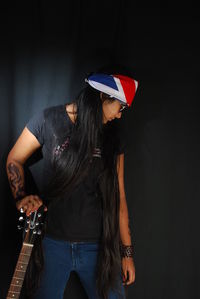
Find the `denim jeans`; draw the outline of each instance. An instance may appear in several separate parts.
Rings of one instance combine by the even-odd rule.
[[[79,277],[82,284],[87,294],[89,299],[101,299],[97,295],[95,280],[96,276],[95,276],[97,257],[98,251],[100,246],[98,242],[76,242],[62,241],[53,239],[46,235],[43,240],[44,260],[44,268],[40,284],[35,296],[34,299],[62,299],[67,281],[68,281],[71,271],[75,271]],[[124,286],[122,282],[122,275],[120,271],[118,281],[120,285],[120,289],[124,298],[126,298]],[[110,289],[108,297],[110,299],[116,299],[120,298],[117,293]]]

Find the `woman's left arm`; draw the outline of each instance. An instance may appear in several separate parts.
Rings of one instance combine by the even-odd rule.
[[[120,199],[120,216],[119,220],[120,226],[120,234],[121,240],[124,245],[131,245],[131,234],[129,226],[129,220],[128,209],[126,199],[124,184],[124,154],[120,154],[119,156],[118,154],[118,159],[117,168],[119,185]]]
[[[117,169],[119,185],[120,199],[119,223],[120,231],[120,236],[121,240],[124,245],[131,245],[131,234],[129,226],[129,220],[128,209],[126,199],[124,184],[124,154],[119,154],[118,157]],[[122,260],[122,267],[124,276],[124,280],[127,280],[127,270],[129,273],[129,279],[126,284],[127,285],[128,285],[134,282],[135,278],[135,268],[134,263],[132,258],[128,257],[123,257]]]

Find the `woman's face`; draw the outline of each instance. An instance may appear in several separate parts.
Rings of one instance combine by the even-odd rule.
[[[105,100],[102,104],[103,119],[103,123],[107,123],[107,122],[112,120],[116,118],[121,118],[122,112],[119,111],[121,107],[121,105],[119,101],[118,100],[114,100],[113,102],[108,101],[110,100]],[[102,98],[102,93],[100,93],[100,97]]]

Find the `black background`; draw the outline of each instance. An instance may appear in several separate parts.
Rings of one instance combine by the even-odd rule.
[[[200,170],[200,142],[199,135],[200,127],[198,102],[200,97],[199,86],[200,49],[199,40],[200,19],[197,8],[189,4],[176,7],[171,3],[162,7],[134,3],[133,1],[81,1],[76,0],[64,2],[34,1],[10,3],[0,9],[1,18],[0,76],[0,143],[1,173],[0,178],[1,198],[0,221],[1,247],[1,264],[0,298],[5,298],[14,269],[21,243],[20,234],[16,228],[17,219],[16,211],[7,180],[5,168],[6,157],[29,118],[38,110],[53,105],[64,103],[66,99],[73,98],[83,86],[86,73],[108,64],[119,64],[131,69],[139,84],[133,107],[124,113],[121,120],[123,131],[128,142],[128,148],[125,158],[125,183],[132,233],[132,242],[135,249],[134,258],[136,270],[136,281],[126,288],[127,298],[151,299],[200,298],[199,279],[199,255],[200,247],[199,236],[200,190],[199,186]],[[88,298],[75,273],[71,273],[65,292],[65,298]],[[36,164],[30,168],[33,176],[39,175],[40,166]]]

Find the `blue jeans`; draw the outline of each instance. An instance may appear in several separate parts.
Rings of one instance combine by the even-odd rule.
[[[67,281],[68,281],[71,271],[75,271],[78,275],[83,286],[87,294],[89,299],[98,299],[95,282],[95,276],[97,257],[98,252],[100,244],[96,242],[71,242],[65,241],[55,240],[49,237],[45,236],[43,240],[44,260],[44,269],[39,287],[34,298],[35,299],[62,299]],[[123,298],[126,298],[124,286],[122,282],[122,275],[120,271],[119,276],[119,280],[120,288],[122,292]],[[110,289],[108,299],[118,299],[118,294],[111,290]]]

